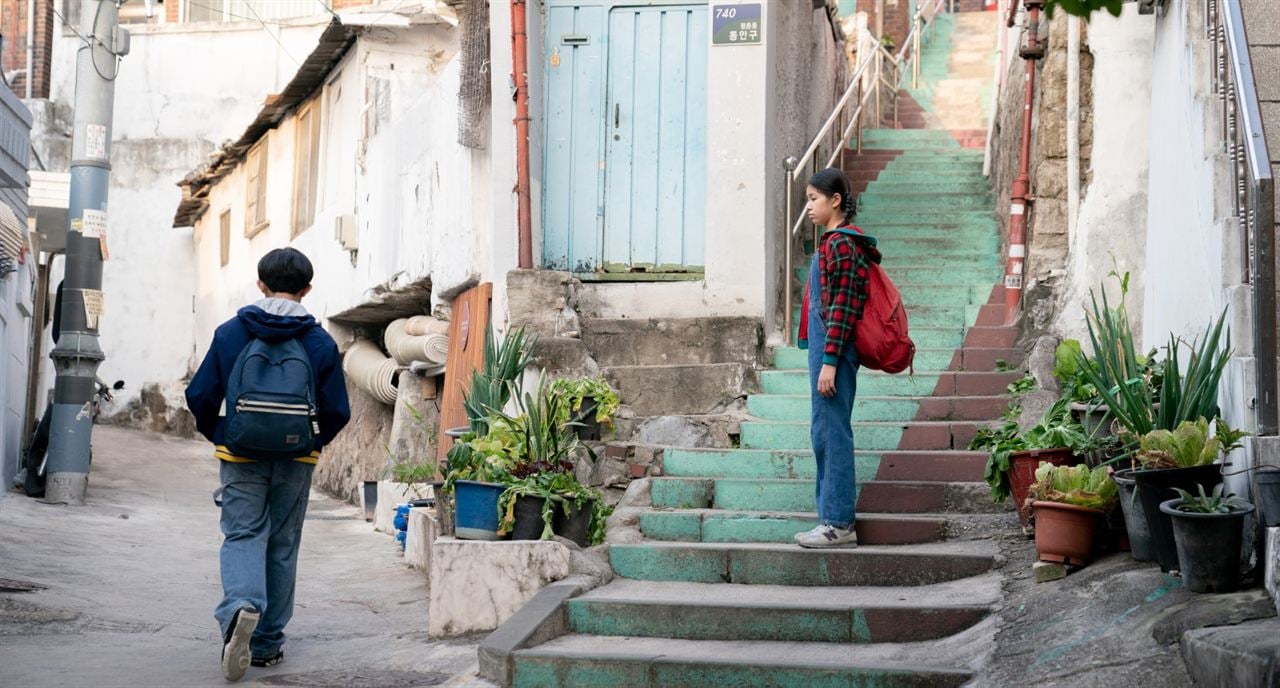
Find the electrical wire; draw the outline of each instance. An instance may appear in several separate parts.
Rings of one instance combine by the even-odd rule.
[[[296,65],[301,66],[301,62],[291,54],[274,32],[273,34],[255,10],[251,2],[246,2],[245,6],[253,14],[255,18],[262,27],[288,57],[295,62]]]
[[[99,77],[107,81],[114,81],[119,75],[119,65],[122,55],[115,52],[92,33],[90,37],[86,37],[54,7],[50,7],[51,11],[62,21],[64,26],[72,31],[85,45],[80,48],[89,47],[91,63]],[[116,58],[116,73],[109,77],[102,72],[97,63],[95,54],[93,49],[95,44],[104,48],[110,54]],[[98,0],[99,4],[91,28],[96,31],[102,3],[110,0]]]
[[[247,21],[256,21],[253,17],[237,14],[223,8],[219,8],[206,5],[191,0],[187,0],[187,6],[196,7],[225,15],[226,16]]]
[[[318,3],[331,15],[336,19],[338,15],[331,6],[326,3],[325,0],[317,0]]]

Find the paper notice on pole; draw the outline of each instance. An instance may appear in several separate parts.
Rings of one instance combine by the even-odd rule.
[[[82,294],[85,312],[86,324],[92,329],[97,329],[99,319],[104,311],[104,301],[103,292],[99,290],[82,290]]]
[[[86,157],[95,159],[106,160],[106,126],[101,124],[94,124],[90,123],[86,125],[85,138],[86,144],[85,153]]]
[[[107,223],[107,213],[103,211],[88,209],[83,210],[83,221],[81,226],[81,230],[85,238],[98,238],[105,235]]]

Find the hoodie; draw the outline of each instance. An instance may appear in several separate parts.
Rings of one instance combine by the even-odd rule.
[[[863,310],[869,296],[869,270],[872,263],[879,264],[882,259],[876,239],[853,225],[826,231],[820,238],[818,256],[821,305],[826,327],[823,356],[824,364],[835,365],[854,336],[856,322],[862,317]],[[805,350],[808,346],[807,330],[810,299],[809,282],[806,281],[798,339],[798,347]]]
[[[252,462],[253,458],[233,456],[223,444],[225,391],[230,374],[242,350],[255,338],[271,343],[297,338],[308,355],[315,378],[318,420],[321,432],[311,453],[295,460],[315,464],[324,445],[330,442],[349,421],[350,411],[340,356],[335,341],[299,303],[284,299],[268,298],[241,309],[236,316],[217,328],[208,352],[186,389],[186,399],[200,433],[216,445],[215,457],[228,462]]]

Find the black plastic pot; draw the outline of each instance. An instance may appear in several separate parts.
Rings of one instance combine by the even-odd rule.
[[[1254,480],[1256,496],[1256,502],[1259,518],[1263,523],[1264,527],[1273,527],[1280,526],[1280,470],[1260,470],[1255,473]]]
[[[564,505],[557,505],[554,512],[553,523],[553,530],[555,534],[570,540],[583,547],[588,546],[590,533],[591,521],[594,509],[594,500],[585,502],[580,508],[570,504],[568,515],[564,510]]]
[[[580,408],[574,419],[578,425],[572,426],[574,432],[581,441],[599,441],[603,435],[601,425],[597,419],[598,402],[593,396],[584,396]]]
[[[1174,508],[1181,499],[1172,499],[1162,503],[1159,507],[1165,516],[1171,518],[1183,585],[1196,593],[1225,593],[1237,591],[1239,585],[1241,544],[1245,517],[1254,511],[1253,505],[1234,509],[1228,514],[1209,514],[1182,512]]]
[[[1114,473],[1114,479],[1119,488],[1119,499],[1129,542],[1131,555],[1136,561],[1149,562],[1154,560],[1151,541],[1151,536],[1145,512],[1140,502],[1136,497],[1134,473],[1134,469],[1125,469]]]
[[[1164,572],[1179,570],[1179,560],[1170,517],[1159,506],[1164,502],[1179,497],[1173,488],[1179,488],[1195,494],[1197,485],[1203,485],[1206,493],[1222,482],[1221,467],[1218,463],[1188,468],[1144,470],[1133,471],[1132,475],[1136,482],[1136,490],[1147,520],[1153,554]]]
[[[513,540],[537,540],[541,539],[545,524],[542,517],[542,512],[545,499],[541,497],[525,496],[517,496],[514,509],[515,515],[515,521],[509,538]]]

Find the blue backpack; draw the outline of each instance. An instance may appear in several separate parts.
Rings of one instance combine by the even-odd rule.
[[[310,455],[320,432],[317,415],[315,379],[309,357],[297,338],[271,343],[256,338],[245,346],[236,360],[226,390],[225,446],[235,456],[263,460],[300,458]]]

